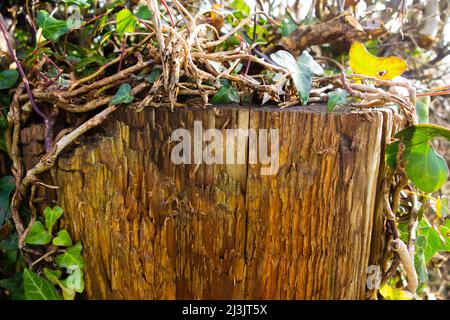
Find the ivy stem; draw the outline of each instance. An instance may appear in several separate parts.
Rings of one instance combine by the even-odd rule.
[[[167,4],[164,0],[161,0],[162,5],[164,6],[169,16],[172,26],[173,27],[175,27],[174,19],[172,14]]]
[[[17,66],[18,71],[21,77],[28,95],[31,104],[34,111],[42,118],[44,123],[45,131],[44,143],[46,151],[50,150],[52,146],[52,120],[42,111],[38,107],[35,100],[27,77],[23,69],[21,64],[16,55],[8,32],[2,15],[0,13],[0,29],[3,34],[10,55],[13,59]]]
[[[421,93],[417,94],[417,97],[430,96],[437,96],[450,94],[450,90],[445,90],[441,91],[437,91],[433,92]]]

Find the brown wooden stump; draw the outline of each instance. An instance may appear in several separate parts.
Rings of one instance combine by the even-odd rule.
[[[123,106],[104,126],[104,132],[84,139],[80,145],[62,155],[52,174],[58,189],[58,204],[65,209],[66,224],[76,239],[82,241],[86,260],[86,297],[92,299],[353,299],[364,298],[367,266],[377,260],[382,246],[382,223],[377,194],[382,176],[380,169],[386,138],[390,134],[393,112],[389,109],[354,111],[348,109],[327,113],[324,106],[316,106],[285,109],[264,109],[253,107],[221,107],[217,109],[147,109],[138,113]],[[279,129],[280,147],[279,170],[276,175],[262,175],[258,164],[246,164],[176,165],[171,162],[170,153],[176,142],[169,141],[172,131],[178,128],[193,129],[195,120],[202,120],[204,129],[215,128],[223,130],[232,128]]]

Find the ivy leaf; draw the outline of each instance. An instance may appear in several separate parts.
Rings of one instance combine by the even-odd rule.
[[[416,112],[418,117],[419,123],[428,123],[429,121],[429,107],[431,100],[429,96],[424,96],[426,97],[418,97],[418,98],[416,102]]]
[[[53,270],[48,268],[44,268],[44,274],[47,279],[53,284],[55,285],[59,285],[59,278],[60,278],[62,273],[61,272],[60,270]]]
[[[405,172],[414,184],[417,187],[425,192],[430,193],[437,191],[444,185],[447,180],[448,174],[448,168],[445,160],[441,155],[436,152],[431,144],[427,143],[428,144],[421,144],[407,149],[404,153],[403,158],[406,163]]]
[[[230,82],[226,80],[222,82],[222,86],[214,96],[211,101],[214,103],[239,103],[240,101],[238,93],[236,89],[232,86]]]
[[[17,81],[19,77],[19,74],[17,70],[5,70],[0,72],[0,90],[4,89],[8,89],[14,86]]]
[[[127,104],[131,103],[134,99],[134,96],[131,95],[131,88],[130,84],[126,83],[121,85],[116,93],[111,100],[110,99],[109,105],[113,105],[122,104],[122,103]]]
[[[234,0],[233,2],[229,4],[230,7],[235,10],[233,13],[234,16],[239,20],[240,20],[248,16],[249,15],[251,10],[245,0]]]
[[[0,244],[0,249],[6,251],[13,251],[18,250],[18,237],[16,232],[12,232],[14,233],[10,233],[9,237],[6,239],[1,241]]]
[[[118,33],[122,35],[126,33],[134,32],[137,21],[136,17],[133,14],[129,9],[123,9],[117,13],[116,16],[116,29]]]
[[[438,197],[437,200],[435,208],[436,214],[438,218],[445,218],[448,216],[449,208],[449,198],[445,196],[441,196],[443,197]]]
[[[65,33],[69,32],[66,21],[56,19],[50,15],[47,11],[43,10],[39,10],[37,14],[37,23],[40,28],[42,28],[42,33],[45,38],[53,41],[57,41],[61,35],[65,34]]]
[[[420,283],[427,283],[428,281],[428,271],[426,265],[425,257],[424,252],[427,245],[427,240],[425,236],[421,235],[419,235],[416,240],[415,246],[414,265],[415,269],[417,273],[418,277]]]
[[[418,124],[418,125],[407,128],[399,132],[394,136],[400,140],[388,145],[386,152],[386,160],[389,166],[396,168],[397,155],[400,143],[404,143],[405,149],[403,152],[402,159],[406,166],[405,170],[407,175],[415,185],[424,192],[431,193],[436,191],[441,188],[443,184],[447,181],[448,173],[448,168],[446,162],[441,155],[436,152],[431,144],[431,140],[436,137],[443,137],[450,141],[450,130],[436,125],[426,124]]]
[[[23,276],[22,272],[17,272],[13,277],[8,279],[4,279],[0,280],[0,286],[8,291],[12,300],[24,300],[25,298],[23,286]]]
[[[57,236],[53,238],[52,243],[53,245],[58,246],[72,246],[72,241],[70,236],[66,229],[63,229],[58,232]]]
[[[343,104],[347,104],[347,100],[348,92],[345,90],[338,88],[334,91],[328,93],[327,109],[329,112],[333,111],[336,105]]]
[[[394,56],[388,57],[378,57],[371,54],[362,43],[355,41],[351,46],[349,53],[349,63],[354,73],[372,76],[384,80],[390,80],[402,74],[408,67],[407,63],[403,59]]]
[[[149,9],[147,5],[141,5],[138,9],[136,13],[136,17],[137,17],[143,20],[148,20],[152,17],[152,13]]]
[[[55,288],[48,280],[37,275],[31,271],[27,267],[23,273],[24,292],[26,300],[61,300],[61,296],[58,293]]]
[[[379,291],[383,298],[387,300],[412,300],[414,295],[407,291],[392,287],[387,284],[384,284],[380,289]]]
[[[285,18],[282,22],[281,25],[280,32],[283,37],[285,37],[297,29],[297,26],[293,20],[289,18]]]
[[[102,56],[98,55],[91,57],[84,57],[77,62],[75,68],[77,72],[81,72],[82,71],[93,64],[95,64],[99,66],[106,64],[108,61],[108,59]]]
[[[82,246],[80,242],[78,242],[78,243],[64,251],[66,252],[56,257],[55,262],[59,267],[73,270],[78,268],[81,269],[85,266],[85,262],[81,254]]]
[[[64,300],[74,300],[75,296],[75,291],[66,287],[61,283],[60,287],[62,291]]]
[[[53,270],[46,268],[44,268],[44,273],[46,277],[52,284],[57,285],[61,288],[63,295],[64,300],[73,300],[75,296],[75,291],[72,289],[67,287],[64,282],[66,280],[60,280],[61,275],[61,271],[57,270]]]
[[[313,60],[313,59],[305,50],[296,62],[295,58],[288,52],[283,50],[280,50],[275,53],[271,54],[270,58],[278,65],[286,69],[291,73],[291,77],[297,90],[302,104],[304,105],[308,102],[309,95],[311,88],[312,79],[314,74],[323,74],[323,70],[319,64]]]
[[[301,69],[297,64],[295,59],[288,51],[280,50],[270,56],[273,61],[280,66],[288,70],[291,74],[292,79],[297,90],[302,104],[305,105],[309,97],[309,93],[311,88],[311,84],[313,75],[312,71],[308,68]]]
[[[125,5],[125,1],[127,0],[116,0],[112,1],[107,1],[106,3],[106,7],[108,10],[112,10],[117,7]]]
[[[63,213],[63,209],[57,206],[55,206],[52,210],[50,207],[46,207],[44,210],[45,224],[47,229],[50,234],[52,234],[52,230],[54,225],[57,221],[62,215]]]
[[[8,214],[10,209],[10,197],[11,193],[15,188],[15,184],[13,179],[12,176],[5,176],[0,179],[0,225],[3,225],[4,221]]]
[[[84,9],[88,9],[90,8],[90,4],[89,4],[88,0],[64,0],[62,1],[70,5],[75,5],[79,7]]]
[[[153,69],[151,73],[145,77],[145,79],[148,83],[153,84],[158,78],[161,74],[162,73],[161,69]]]
[[[437,227],[439,232],[434,228],[430,224],[426,219],[422,219],[419,224],[418,232],[419,236],[424,236],[426,239],[426,246],[424,249],[424,255],[425,263],[428,264],[431,260],[434,255],[440,251],[450,251],[450,220],[448,220],[444,226]]]
[[[300,68],[308,68],[313,74],[318,75],[322,75],[324,72],[323,68],[319,65],[307,51],[303,51],[302,55],[297,59],[297,63]]]
[[[25,238],[25,243],[33,245],[45,245],[51,242],[51,236],[49,232],[45,229],[43,225],[40,221],[36,221],[32,226],[29,232]]]
[[[436,137],[441,137],[445,138],[450,141],[450,129],[441,126],[430,124],[418,124],[418,125],[407,128],[397,133],[395,137],[404,139],[410,142],[411,145],[419,144],[430,141]]]
[[[6,135],[5,134],[5,130],[9,127],[8,122],[4,114],[0,111],[0,150],[7,152],[7,145],[5,139]],[[1,104],[2,104],[1,100],[0,103]],[[1,225],[1,221],[0,223]]]
[[[61,281],[64,286],[76,292],[80,293],[84,291],[84,284],[83,273],[81,269],[74,269],[70,275],[65,279]]]

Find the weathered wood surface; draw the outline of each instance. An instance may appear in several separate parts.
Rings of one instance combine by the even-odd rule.
[[[93,299],[340,299],[364,299],[367,264],[376,262],[382,248],[383,228],[377,192],[381,182],[380,162],[386,139],[391,127],[393,112],[388,109],[359,111],[344,109],[330,114],[325,111],[325,106],[317,106],[286,109],[234,108],[191,110],[146,109],[140,113],[124,108],[116,112],[104,126],[102,132],[88,138],[60,158],[52,176],[58,188],[58,204],[65,209],[66,223],[76,240],[82,240],[86,262],[86,297]],[[233,128],[279,128],[280,142],[279,170],[276,175],[262,176],[258,164],[225,165],[174,165],[170,159],[170,153],[175,143],[169,140],[172,130],[183,127],[192,131],[194,120],[202,120],[204,128],[228,129]]]

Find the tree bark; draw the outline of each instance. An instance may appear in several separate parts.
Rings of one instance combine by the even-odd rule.
[[[116,112],[96,134],[84,139],[78,146],[61,155],[52,175],[58,190],[58,203],[65,211],[65,223],[76,240],[81,240],[87,265],[85,269],[86,297],[90,299],[358,299],[364,298],[366,274],[369,261],[375,264],[382,249],[382,215],[378,193],[382,178],[383,151],[391,129],[394,112],[390,109],[354,110],[343,108],[331,113],[326,113],[326,105],[284,109],[230,106],[206,109],[146,109],[139,113],[124,107]],[[176,143],[170,140],[172,130],[185,128],[192,132],[196,120],[202,121],[203,129],[279,129],[279,171],[274,175],[261,175],[261,164],[249,164],[249,139],[245,141],[245,164],[190,164],[174,165],[169,154]]]

